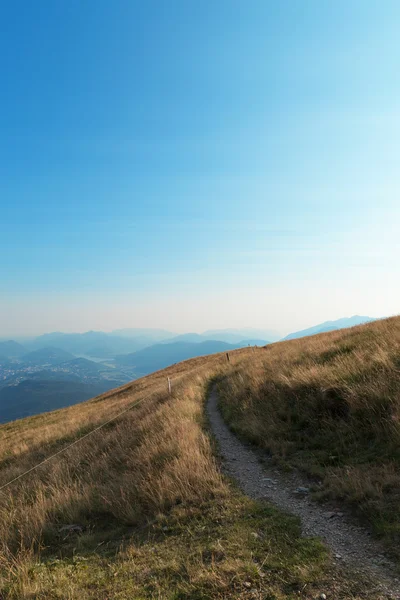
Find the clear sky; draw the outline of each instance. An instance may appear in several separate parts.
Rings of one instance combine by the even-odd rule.
[[[0,4],[0,335],[142,326],[164,327],[177,331],[246,326],[272,328],[285,332],[356,313],[382,317],[400,312],[400,43],[400,2],[396,0],[68,0],[6,0]]]

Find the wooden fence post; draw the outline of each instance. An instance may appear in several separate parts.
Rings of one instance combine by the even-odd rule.
[[[230,362],[230,358],[229,353],[226,353],[227,361],[228,362]]]
[[[169,377],[167,377],[168,383],[168,391],[170,395],[172,391],[171,381]]]

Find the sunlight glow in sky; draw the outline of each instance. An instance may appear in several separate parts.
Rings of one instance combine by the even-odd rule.
[[[400,3],[395,0],[335,0],[295,0],[145,1],[127,0],[12,2],[2,3],[0,46],[2,89],[0,112],[0,337],[60,330],[73,331],[127,327],[160,327],[180,331],[249,326],[274,329],[285,333],[331,319],[358,314],[380,317],[400,313],[400,170],[400,47],[398,42]]]

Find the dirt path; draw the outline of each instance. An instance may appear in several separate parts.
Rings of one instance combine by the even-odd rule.
[[[366,531],[355,524],[339,511],[330,511],[310,500],[308,496],[308,485],[299,474],[282,474],[275,468],[261,465],[257,454],[251,449],[243,444],[229,429],[223,420],[217,406],[217,394],[214,387],[209,397],[207,404],[207,412],[211,427],[219,446],[220,453],[223,460],[223,470],[229,476],[235,479],[242,490],[252,498],[269,500],[280,508],[301,518],[303,534],[309,536],[316,536],[322,539],[331,550],[335,561],[348,566],[372,579],[376,584],[377,589],[387,597],[400,599],[400,580],[394,573],[391,563],[384,557],[379,543],[372,539]]]

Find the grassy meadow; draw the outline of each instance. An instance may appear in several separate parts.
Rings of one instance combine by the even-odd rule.
[[[225,419],[237,434],[266,451],[284,468],[298,467],[314,479],[315,498],[344,503],[384,541],[393,554],[400,560],[400,316],[352,328],[270,345],[255,354],[245,357],[222,378],[219,388],[222,410]]]
[[[210,380],[234,373],[254,360],[255,352],[247,349],[231,353],[231,363],[227,363],[225,354],[188,360],[79,405],[0,426],[0,486],[138,401],[138,405],[123,416],[0,492],[0,599],[40,599],[167,599],[256,598],[281,600],[291,598],[315,598],[327,588],[339,598],[362,598],[367,584],[342,571],[334,565],[328,552],[318,540],[301,538],[299,519],[287,515],[269,505],[249,500],[220,474],[204,417],[203,406]],[[172,395],[167,392],[167,376],[172,378]]]

